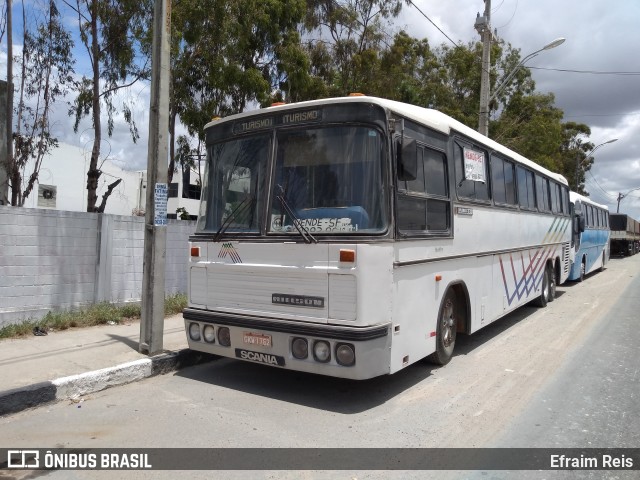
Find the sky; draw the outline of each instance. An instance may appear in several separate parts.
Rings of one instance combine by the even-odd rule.
[[[556,48],[542,52],[525,64],[531,69],[538,92],[554,93],[556,106],[564,111],[564,120],[584,123],[592,129],[589,141],[596,145],[616,139],[613,143],[603,145],[594,152],[595,163],[586,177],[586,189],[594,201],[607,206],[612,213],[617,211],[619,194],[625,195],[619,203],[619,211],[640,219],[640,53],[640,0],[612,0],[605,3],[592,0],[491,0],[491,27],[497,30],[498,37],[521,51],[521,58],[562,36],[567,40]],[[432,46],[480,40],[474,26],[476,15],[484,11],[484,0],[412,0],[414,5],[405,5],[400,15],[393,23],[394,32],[404,28],[411,36],[427,39]],[[113,137],[103,139],[102,153],[123,168],[135,170],[146,169],[147,163],[149,85],[138,83],[121,95],[135,104],[133,115],[142,137],[132,146],[129,130],[122,117],[117,118]],[[83,147],[89,155],[93,136],[89,121],[84,121],[76,134],[67,113],[68,106],[58,106],[54,113],[53,134],[62,142]],[[0,50],[0,78],[6,79],[6,42],[4,38]],[[80,60],[75,70],[89,75],[87,63]],[[19,45],[14,47],[14,55],[19,52]],[[440,28],[435,27],[423,14]]]
[[[594,153],[594,165],[586,177],[586,189],[593,201],[608,206],[611,213],[618,211],[618,194],[627,195],[620,201],[619,211],[640,219],[640,27],[640,0],[612,0],[606,3],[593,0],[491,0],[491,27],[496,30],[498,37],[521,51],[522,59],[560,37],[567,39],[561,46],[540,53],[525,64],[531,71],[538,92],[555,94],[555,106],[564,111],[564,120],[587,124],[591,130],[590,140],[595,146],[614,139],[618,141],[600,146]],[[466,44],[481,39],[473,27],[477,13],[483,14],[485,6],[483,0],[412,0],[415,6],[406,6],[395,24],[416,38],[427,38],[432,46],[453,42]],[[442,32],[417,10],[422,11]],[[592,73],[574,73],[567,70]]]

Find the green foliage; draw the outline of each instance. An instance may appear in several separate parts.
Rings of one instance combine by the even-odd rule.
[[[203,126],[216,116],[225,116],[276,101],[294,102],[360,92],[437,109],[476,129],[478,122],[482,48],[481,43],[431,45],[427,39],[414,38],[404,31],[395,31],[392,23],[408,0],[181,0],[172,4],[170,121],[171,149],[169,173],[192,166],[194,155],[202,154]],[[92,71],[74,84],[77,93],[70,110],[78,130],[81,119],[91,116],[96,136],[88,173],[88,210],[100,211],[95,193],[101,172],[98,167],[102,114],[106,119],[107,134],[113,133],[115,115],[121,111],[135,142],[139,135],[130,103],[115,104],[115,91],[149,75],[153,3],[149,0],[79,0],[65,4],[76,11],[79,37],[90,57]],[[520,66],[521,52],[505,42],[495,42],[491,52],[490,80],[492,92],[509,78],[490,104],[489,136],[526,156],[580,184],[593,159],[586,158],[589,130],[586,125],[563,123],[562,112],[554,104],[553,94],[539,94],[528,69]],[[189,138],[176,138],[175,127],[179,122],[186,126]],[[61,41],[55,57],[62,61],[68,51]],[[45,141],[55,141],[44,135]]]
[[[139,303],[133,303],[120,306],[104,302],[94,305],[85,309],[57,312],[50,311],[41,320],[25,320],[19,323],[5,326],[0,329],[0,339],[31,335],[36,326],[45,331],[56,331],[107,324],[119,324],[132,319],[139,319],[141,315],[141,308]],[[165,297],[165,317],[181,313],[187,305],[187,295],[180,293]]]

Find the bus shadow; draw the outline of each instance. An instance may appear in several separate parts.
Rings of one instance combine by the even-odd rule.
[[[213,385],[279,401],[342,414],[357,414],[379,406],[429,377],[437,366],[421,362],[410,366],[398,373],[360,381],[323,376],[309,373],[278,369],[273,367],[226,358],[220,360],[178,371],[175,375]]]
[[[284,402],[342,414],[356,414],[376,408],[429,378],[434,370],[441,368],[424,360],[418,362],[392,375],[387,375],[361,381],[344,379],[288,370],[226,358],[219,357],[215,360],[192,368],[180,369],[175,375],[195,381]],[[466,355],[493,338],[500,335],[539,310],[533,306],[526,305],[470,335],[458,335],[454,356]],[[565,293],[558,290],[558,297]]]

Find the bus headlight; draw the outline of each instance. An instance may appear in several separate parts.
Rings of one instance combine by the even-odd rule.
[[[201,339],[200,327],[198,323],[192,322],[194,323],[190,323],[189,328],[189,337],[194,341],[200,341]]]
[[[213,326],[211,325],[206,325],[203,329],[203,334],[204,340],[208,343],[214,343],[215,341],[215,330]]]
[[[231,345],[230,336],[230,331],[228,327],[218,327],[218,331],[217,335],[218,343],[222,346],[223,346],[227,347]]]
[[[315,360],[319,362],[326,363],[330,361],[331,355],[331,349],[329,343],[325,341],[315,341],[313,347],[313,352]]]
[[[298,337],[293,339],[291,346],[292,354],[296,359],[306,359],[308,356],[308,343],[306,339]]]
[[[336,359],[337,363],[343,366],[351,366],[355,364],[355,351],[353,345],[349,344],[338,344],[336,348]]]

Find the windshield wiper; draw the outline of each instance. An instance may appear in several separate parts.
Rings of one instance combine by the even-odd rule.
[[[298,231],[302,237],[306,244],[314,243],[318,243],[318,241],[302,223],[301,221],[295,214],[287,202],[284,197],[284,188],[280,185],[276,185],[280,190],[281,194],[276,196],[284,210],[291,216],[293,225]]]
[[[252,205],[255,199],[254,195],[249,194],[241,203],[237,205],[235,209],[231,211],[231,212],[220,227],[214,236],[213,240],[214,242],[218,241],[228,228],[233,220],[239,215],[246,210],[247,206]]]

